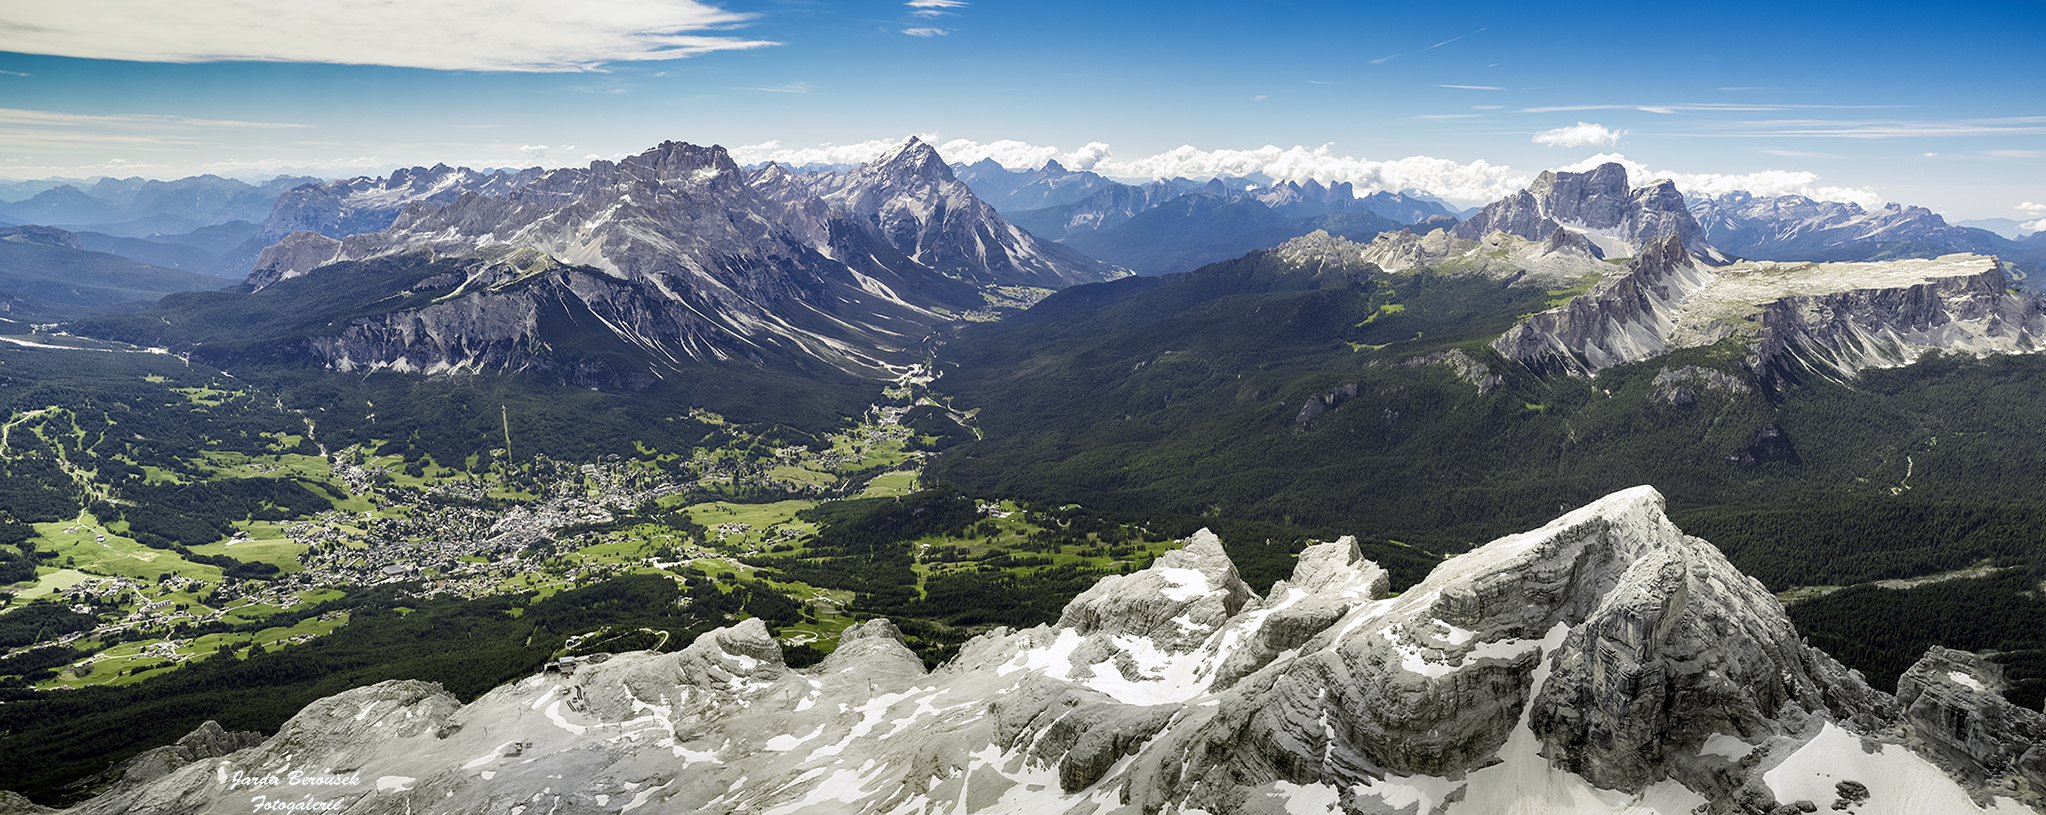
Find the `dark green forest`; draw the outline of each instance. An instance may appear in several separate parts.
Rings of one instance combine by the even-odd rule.
[[[310,701],[392,678],[437,682],[466,703],[503,682],[538,671],[543,661],[560,648],[566,635],[603,626],[640,627],[669,631],[674,649],[725,621],[725,614],[738,610],[713,586],[693,590],[688,608],[676,606],[681,591],[670,577],[638,574],[566,591],[534,604],[514,595],[465,600],[406,597],[417,586],[383,585],[330,605],[351,609],[350,622],[330,634],[299,646],[243,656],[222,652],[141,684],[50,693],[0,688],[0,748],[10,759],[0,763],[0,786],[47,800],[76,800],[80,791],[61,791],[56,787],[153,746],[170,743],[210,719],[231,730],[274,731]],[[9,623],[32,608],[0,616]]]

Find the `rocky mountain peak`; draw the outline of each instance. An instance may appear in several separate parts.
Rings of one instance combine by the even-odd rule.
[[[1104,579],[1069,603],[1057,625],[1083,636],[1099,633],[1147,638],[1169,651],[1184,652],[1198,646],[1221,622],[1237,612],[1256,595],[1241,579],[1216,535],[1205,528],[1194,535],[1184,548],[1167,553],[1142,572]]]
[[[1706,241],[1705,234],[1672,182],[1660,179],[1630,189],[1625,167],[1609,162],[1584,173],[1544,171],[1526,190],[1491,204],[1452,230],[1456,237],[1478,241],[1493,232],[1504,232],[1535,241],[1545,240],[1558,226],[1580,233],[1607,257],[1625,257],[1637,254],[1648,240],[1669,235],[1679,235],[1693,253],[1715,264],[1729,261]]]
[[[1967,655],[1934,653],[1913,670],[1908,723],[1898,704],[1799,639],[1772,594],[1666,517],[1662,496],[1645,485],[1609,495],[1531,531],[1504,537],[1447,561],[1397,597],[1350,538],[1308,547],[1288,579],[1260,598],[1240,583],[1219,539],[1205,529],[1140,573],[1110,577],[1071,602],[1059,625],[991,632],[966,643],[955,661],[926,674],[886,620],[849,628],[834,655],[813,669],[787,669],[759,619],[704,634],[679,653],[629,653],[501,686],[464,707],[433,685],[393,681],[320,700],[265,742],[84,803],[77,813],[181,814],[247,811],[252,793],[233,779],[295,769],[343,775],[314,797],[356,812],[456,813],[498,809],[508,800],[565,811],[853,813],[1036,812],[1384,813],[1773,813],[1832,804],[1838,787],[1856,814],[2022,812],[2040,715],[1994,708],[1994,675]]]
[[[952,182],[955,177],[949,165],[945,163],[936,150],[912,135],[907,141],[864,166],[854,173],[900,178],[914,178],[931,182]]]

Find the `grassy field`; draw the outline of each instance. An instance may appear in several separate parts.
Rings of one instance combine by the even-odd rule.
[[[109,532],[86,512],[73,521],[36,524],[39,547],[57,553],[53,563],[81,571],[153,582],[166,573],[214,583],[221,581],[222,571],[214,566],[191,563],[172,553],[151,549],[131,539]]]

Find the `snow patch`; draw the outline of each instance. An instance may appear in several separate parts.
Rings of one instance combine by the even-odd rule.
[[[1912,815],[1926,813],[1978,813],[1986,811],[1974,804],[1967,793],[1941,770],[1900,745],[1886,744],[1871,752],[1864,749],[1862,739],[1828,721],[1819,734],[1762,776],[1763,780],[1779,801],[1811,800],[1824,808],[1837,798],[1836,784],[1849,779],[1867,786],[1870,798],[1856,810],[1859,815]],[[1999,798],[1988,812],[2026,812],[2025,808],[2008,798]]]
[[[1700,750],[1700,755],[1717,755],[1733,761],[1739,761],[1753,752],[1756,748],[1737,737],[1725,734],[1715,734],[1704,742]]]
[[[764,749],[776,752],[786,752],[794,749],[803,743],[822,735],[824,724],[819,723],[815,730],[806,735],[798,737],[788,734],[778,735],[768,740]]]
[[[1160,592],[1167,598],[1179,602],[1185,602],[1215,593],[1216,589],[1212,588],[1209,584],[1207,575],[1195,569],[1179,568],[1165,568],[1157,571],[1158,575],[1174,585]]]

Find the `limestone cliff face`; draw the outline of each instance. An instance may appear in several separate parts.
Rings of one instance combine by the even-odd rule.
[[[1976,660],[1937,652],[1914,670],[1901,705],[1801,641],[1774,598],[1705,543],[1672,526],[1652,488],[1620,491],[1533,531],[1506,537],[1446,562],[1423,583],[1389,597],[1386,575],[1347,539],[1306,549],[1292,575],[1261,598],[1238,578],[1218,539],[1205,531],[1143,572],[1110,578],[1074,600],[1056,626],[995,631],[967,643],[955,660],[928,673],[885,620],[848,629],[833,655],[812,669],[791,669],[758,619],[706,634],[674,654],[633,653],[500,687],[464,707],[431,685],[395,681],[314,703],[263,744],[200,760],[79,806],[79,813],[230,813],[281,800],[357,813],[577,812],[874,813],[1393,813],[1765,813],[1850,799],[1859,814],[2019,812],[2036,805],[2037,714],[1998,707],[1996,678]]]
[[[1715,280],[1716,276],[1683,249],[1680,239],[1652,240],[1625,273],[1604,281],[1589,294],[1575,298],[1560,308],[1533,315],[1492,343],[1501,354],[1539,369],[1573,369],[1579,363],[1593,371],[1671,351],[1678,325],[1676,318],[1686,300]]]
[[[1559,229],[1574,232],[1599,246],[1604,256],[1629,257],[1646,250],[1648,243],[1676,236],[1691,253],[1708,262],[1723,263],[1728,259],[1708,243],[1705,235],[1672,182],[1661,179],[1630,189],[1626,169],[1610,162],[1585,173],[1544,171],[1527,189],[1488,206],[1451,230],[1454,236],[1475,241],[1497,231],[1536,241],[1544,240]]]
[[[748,174],[723,149],[670,142],[626,160],[547,172],[490,195],[469,190],[439,204],[414,200],[382,230],[335,238],[301,231],[265,249],[246,285],[257,291],[333,263],[407,257],[469,260],[471,275],[453,294],[423,309],[354,320],[336,337],[313,339],[316,356],[342,370],[544,370],[580,384],[636,386],[667,375],[672,363],[746,360],[781,367],[818,365],[867,375],[918,359],[915,349],[935,324],[985,304],[984,288],[1020,285],[1054,288],[1116,276],[1119,272],[1027,235],[975,198],[927,145],[914,141],[851,173],[798,176],[772,165]],[[643,359],[634,369],[584,376],[575,370],[596,363],[565,349],[586,344],[590,334]],[[572,269],[535,276],[536,267]]]
[[[1683,348],[1708,345],[1730,337],[1741,337],[1753,348],[1747,366],[1764,379],[1801,366],[1829,375],[1849,376],[1866,367],[1907,365],[1925,352],[2020,353],[2035,351],[2046,325],[2038,306],[2010,290],[1998,260],[1974,255],[1863,263],[1803,264],[1745,262],[1714,268],[1699,264],[1672,238],[1652,243],[1620,276],[1602,281],[1594,290],[1558,308],[1529,317],[1492,343],[1502,354],[1541,370],[1589,372]]]
[[[303,184],[281,193],[253,236],[221,258],[211,272],[226,276],[248,275],[256,266],[263,250],[293,236],[308,234],[337,239],[354,234],[384,231],[411,204],[445,205],[470,192],[499,196],[535,180],[543,171],[539,168],[488,173],[438,164],[432,167],[401,168],[382,178],[359,177],[324,183]],[[260,279],[251,283],[257,287],[274,281]]]

